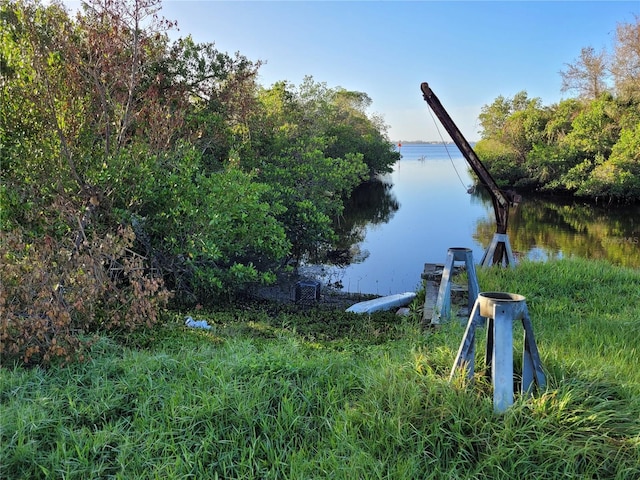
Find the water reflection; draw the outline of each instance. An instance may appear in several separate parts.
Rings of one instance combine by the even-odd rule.
[[[511,245],[516,255],[533,260],[543,260],[573,256],[594,259],[604,259],[618,265],[636,268],[640,268],[640,205],[624,206],[605,206],[558,197],[529,195],[524,197],[522,203],[510,212],[509,227],[509,236]],[[486,247],[495,227],[492,218],[478,218],[474,237]],[[491,200],[488,193],[482,188],[472,195],[473,201],[489,205]]]
[[[424,263],[442,263],[450,246],[472,248],[475,261],[479,262],[495,231],[494,215],[489,195],[480,188],[470,195],[466,189],[473,183],[465,161],[454,146],[411,145],[403,147],[403,159],[397,163],[392,174],[381,181],[364,186],[355,193],[339,224],[340,239],[337,244],[334,265],[306,265],[302,272],[314,274],[324,282],[341,285],[345,291],[383,295],[414,290],[419,286]],[[606,207],[555,198],[526,195],[521,204],[510,212],[509,242],[517,256],[537,260],[575,256],[597,259],[602,258],[619,265],[640,268],[640,205],[623,207]]]
[[[573,255],[584,258],[605,259],[616,264],[636,268],[640,267],[640,206],[609,208],[562,199],[538,198],[527,198],[511,216],[510,240],[514,250],[525,253],[531,258],[538,257],[542,259]]]
[[[346,206],[344,214],[337,220],[334,227],[338,236],[335,250],[329,254],[329,260],[336,265],[348,265],[354,263],[362,263],[369,255],[367,251],[363,251],[360,247],[365,238],[368,226],[372,226],[389,223],[400,206],[396,197],[392,190],[393,186],[390,176],[385,176],[368,182],[358,187],[353,193]]]

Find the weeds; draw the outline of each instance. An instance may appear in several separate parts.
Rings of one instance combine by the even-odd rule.
[[[189,330],[182,326],[182,313],[156,332],[146,351],[125,347],[103,336],[92,348],[90,361],[65,368],[0,370],[1,442],[0,478],[320,478],[343,479],[368,478],[404,479],[417,478],[505,479],[606,478],[626,480],[640,477],[640,378],[636,360],[640,310],[636,297],[612,298],[611,288],[627,294],[640,290],[639,272],[574,260],[545,264],[523,264],[513,271],[482,270],[480,280],[483,289],[525,294],[548,378],[548,388],[533,397],[519,397],[504,415],[494,415],[488,382],[479,373],[475,382],[447,381],[464,328],[454,321],[428,333],[419,329],[419,320],[407,320],[385,313],[368,316],[262,305],[244,306],[200,313],[215,327],[208,332]]]

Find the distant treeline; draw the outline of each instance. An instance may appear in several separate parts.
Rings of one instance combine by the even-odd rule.
[[[395,141],[394,143],[397,145],[440,145],[445,143],[448,144],[453,144],[453,142],[431,141],[413,140],[415,141]]]

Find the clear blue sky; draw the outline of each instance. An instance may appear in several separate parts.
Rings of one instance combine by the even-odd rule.
[[[498,95],[509,97],[524,89],[530,97],[540,97],[546,106],[562,99],[560,70],[578,58],[583,47],[612,51],[617,23],[632,23],[640,12],[640,1],[276,1],[204,1],[164,0],[161,15],[178,23],[178,36],[192,35],[196,42],[214,42],[218,50],[230,53],[239,52],[253,61],[262,60],[260,82],[265,88],[282,79],[298,85],[307,74],[328,85],[367,93],[373,101],[370,112],[382,115],[389,128],[391,140],[439,140],[439,135],[420,92],[420,82],[427,81],[466,138],[471,141],[478,139],[478,116],[483,105],[491,104]]]
[[[260,69],[260,83],[267,87],[279,80],[287,80],[298,86],[306,74],[330,86],[365,92],[374,100],[369,112],[381,114],[388,126],[391,140],[437,140],[439,136],[420,91],[420,83],[426,80],[469,141],[478,139],[478,116],[483,105],[490,104],[499,95],[509,97],[522,90],[548,104],[555,103],[562,98],[560,70],[578,58],[583,46],[612,51],[617,23],[631,23],[640,12],[640,1],[466,1],[192,1],[171,0],[163,2],[163,16],[178,21],[179,36],[191,34],[196,42],[214,42],[219,50],[230,53],[239,52],[252,60],[267,61]]]

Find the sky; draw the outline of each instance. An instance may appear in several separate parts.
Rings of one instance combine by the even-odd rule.
[[[617,23],[635,23],[635,16],[640,15],[640,1],[322,1],[164,0],[161,15],[178,23],[179,31],[170,33],[172,37],[191,35],[196,43],[213,42],[219,51],[242,54],[250,60],[266,62],[260,68],[259,83],[266,88],[283,79],[298,87],[306,75],[332,88],[339,87],[368,94],[373,102],[367,113],[381,115],[388,127],[389,138],[394,141],[450,139],[446,132],[429,112],[419,86],[426,81],[469,142],[479,139],[478,115],[484,105],[490,105],[500,95],[508,98],[523,90],[532,98],[539,97],[546,106],[571,96],[571,92],[562,93],[560,71],[578,59],[582,48],[586,47],[613,52]]]

